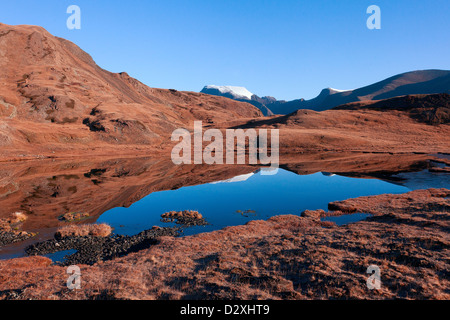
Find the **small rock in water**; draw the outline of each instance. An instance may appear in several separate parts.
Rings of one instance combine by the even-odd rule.
[[[192,226],[202,226],[208,224],[201,214],[197,211],[189,210],[184,210],[182,211],[173,211],[167,212],[161,215],[162,219],[160,220],[163,222],[173,222],[187,227]]]
[[[319,210],[306,210],[301,213],[302,218],[303,217],[318,218],[325,217],[326,215],[325,211],[321,209],[317,209]]]

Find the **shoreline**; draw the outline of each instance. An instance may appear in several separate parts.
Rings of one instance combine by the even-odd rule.
[[[280,157],[288,157],[309,154],[313,155],[316,154],[362,154],[385,155],[430,155],[428,156],[439,155],[450,156],[450,152],[445,152],[441,150],[407,151],[393,151],[389,150],[383,151],[360,149],[319,149],[301,149],[301,153],[294,150],[287,152],[279,151]],[[61,160],[79,160],[88,159],[93,157],[97,159],[112,159],[111,153],[106,153],[103,151],[99,153],[90,151],[90,152],[66,155],[50,154],[40,154],[25,156],[0,156],[0,163],[25,162],[52,160],[58,161]],[[133,158],[153,158],[162,160],[162,155],[165,155],[165,158],[170,159],[170,147],[166,150],[151,147],[146,150],[138,151],[140,152],[133,151],[116,154],[116,158],[126,159]],[[120,148],[111,148],[110,152],[120,150]],[[61,154],[67,153],[66,151]],[[158,151],[154,153],[156,149]]]

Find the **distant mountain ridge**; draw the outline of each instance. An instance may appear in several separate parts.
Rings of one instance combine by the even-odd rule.
[[[274,97],[259,97],[249,91],[244,87],[234,86],[227,86],[207,85],[199,92],[211,95],[226,97],[235,100],[243,102],[247,102],[257,107],[265,116],[274,114],[265,106],[271,104],[277,101]]]
[[[250,100],[252,98],[253,94],[244,87],[232,86],[223,86],[209,85],[204,87],[205,88],[201,91],[207,91],[214,95],[218,95],[234,99],[246,99]]]
[[[423,94],[450,93],[450,70],[445,70],[431,69],[429,70],[421,70],[408,72],[396,75],[373,84],[352,90],[340,90],[329,88],[323,89],[318,96],[310,100],[298,99],[290,101],[278,100],[272,97],[262,97],[252,94],[251,98],[241,96],[239,97],[234,93],[229,93],[225,94],[220,90],[211,90],[209,86],[204,87],[201,92],[214,95],[220,95],[240,101],[245,101],[252,104],[261,110],[264,115],[281,114],[288,114],[300,109],[308,109],[316,111],[321,111],[330,109],[343,104],[360,101],[369,101],[386,99],[404,95]],[[213,86],[219,88],[221,86]]]

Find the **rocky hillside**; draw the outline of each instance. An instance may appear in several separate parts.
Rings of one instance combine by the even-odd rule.
[[[99,67],[94,61],[91,56],[69,41],[53,36],[44,29],[36,26],[11,26],[0,23],[0,145],[2,157],[21,157],[62,153],[77,153],[81,151],[101,151],[112,150],[128,152],[141,147],[155,146],[168,141],[173,130],[179,127],[190,127],[195,118],[211,124],[237,118],[251,118],[261,116],[260,111],[252,105],[231,100],[199,93],[150,88],[124,72],[120,73],[111,73]],[[118,150],[117,146],[121,146],[123,150]]]
[[[447,153],[450,142],[449,107],[450,94],[432,94],[430,95],[417,95],[400,97],[376,101],[356,102],[320,112],[302,109],[289,114],[260,120],[255,119],[240,127],[275,128],[279,129],[280,135],[280,148],[282,152],[335,151],[392,152],[423,152],[427,153],[442,152]]]
[[[389,111],[402,111],[404,112],[417,121],[432,125],[445,124],[450,123],[450,95],[445,93],[441,94],[421,95],[410,95],[376,101],[355,102],[339,106],[334,109],[339,110],[366,110]]]

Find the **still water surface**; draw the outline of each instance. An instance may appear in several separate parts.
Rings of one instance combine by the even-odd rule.
[[[401,185],[375,179],[352,178],[324,173],[319,173],[308,175],[299,175],[279,168],[277,175],[264,175],[261,171],[223,181],[194,186],[184,187],[174,190],[155,192],[135,203],[128,208],[115,208],[106,212],[98,218],[98,223],[109,223],[118,234],[133,235],[157,225],[162,226],[175,226],[175,223],[164,223],[160,221],[163,213],[170,211],[193,210],[200,212],[210,225],[202,226],[191,227],[184,230],[185,235],[221,229],[227,226],[240,225],[255,219],[267,219],[272,216],[284,214],[293,214],[298,215],[305,209],[326,209],[329,202],[362,196],[375,195],[386,193],[404,193],[412,189]],[[352,222],[351,218],[345,221]],[[361,219],[367,216],[361,215]]]

